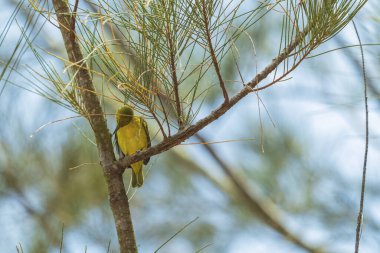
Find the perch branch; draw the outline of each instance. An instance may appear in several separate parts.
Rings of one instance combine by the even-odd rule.
[[[109,200],[111,208],[113,213],[116,226],[120,249],[120,253],[133,253],[137,252],[136,244],[129,206],[128,198],[126,194],[121,171],[117,170],[114,164],[115,157],[111,139],[111,135],[107,127],[106,120],[98,98],[89,72],[87,67],[76,36],[72,36],[72,26],[69,9],[67,1],[59,0],[53,0],[53,3],[60,29],[68,56],[70,62],[74,63],[72,66],[73,73],[76,73],[75,78],[80,91],[83,102],[87,115],[85,116],[88,120],[94,132],[95,136],[100,160],[106,180],[108,188]]]

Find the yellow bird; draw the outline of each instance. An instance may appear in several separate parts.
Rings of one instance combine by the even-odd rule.
[[[131,155],[137,152],[145,149],[151,146],[151,143],[148,131],[148,127],[146,121],[142,118],[134,115],[133,109],[126,104],[117,110],[116,115],[116,119],[117,125],[115,131],[114,130],[116,148],[118,152],[120,157],[124,157],[126,155]],[[132,169],[132,187],[138,187],[142,186],[144,180],[143,175],[142,167],[148,163],[150,158],[131,164],[130,166]]]

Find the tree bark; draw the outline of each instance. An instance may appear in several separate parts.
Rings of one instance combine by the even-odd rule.
[[[120,253],[133,253],[137,252],[136,244],[129,206],[128,197],[127,197],[121,171],[115,165],[115,156],[112,144],[111,135],[107,127],[106,120],[94,87],[90,73],[85,62],[77,39],[75,35],[74,27],[75,18],[72,18],[67,2],[63,0],[53,0],[53,3],[60,29],[68,56],[70,64],[72,64],[72,71],[75,75],[76,83],[81,93],[81,97],[86,113],[85,117],[87,118],[94,132],[100,160],[108,188],[109,200],[116,226],[120,249]]]

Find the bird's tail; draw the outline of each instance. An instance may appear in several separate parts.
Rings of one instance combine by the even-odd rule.
[[[144,180],[142,166],[143,168],[143,162],[141,161],[138,162],[131,165],[132,169],[132,187],[141,187],[143,184]]]

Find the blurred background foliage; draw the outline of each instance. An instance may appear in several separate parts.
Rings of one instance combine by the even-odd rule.
[[[359,48],[354,48],[336,51],[305,61],[293,74],[292,79],[246,98],[219,120],[202,131],[198,137],[191,138],[188,143],[202,142],[202,137],[210,142],[233,140],[239,141],[204,145],[199,144],[181,145],[151,159],[145,184],[140,190],[128,190],[137,240],[140,252],[152,252],[192,220],[199,218],[167,243],[159,252],[308,252],[303,248],[290,242],[269,226],[265,219],[239,191],[230,176],[217,159],[221,161],[255,199],[263,204],[270,202],[281,223],[303,241],[314,247],[322,247],[328,252],[352,252],[359,199],[362,161],[364,150],[364,111]],[[74,115],[69,111],[20,87],[29,87],[17,74],[9,78],[14,85],[1,83],[0,108],[0,245],[0,252],[16,252],[15,247],[21,244],[25,252],[58,252],[63,238],[63,252],[117,252],[117,240],[101,168],[98,164],[96,147],[91,143],[91,131],[84,119],[67,119]],[[378,133],[380,88],[378,84],[379,47],[368,45],[365,49],[370,90],[370,154],[362,246],[362,252],[380,252],[379,183],[379,150]],[[248,31],[254,41],[256,55],[248,38],[240,40],[238,45],[241,54],[238,60],[242,76],[248,80],[254,75],[256,62],[260,69],[278,52],[274,37],[281,29],[276,19],[264,18],[265,26],[257,26]],[[363,43],[378,43],[380,38],[379,21],[380,4],[369,2],[356,18]],[[57,31],[47,26],[36,37],[53,52],[63,54],[62,41]],[[343,46],[357,44],[351,24],[341,33],[317,51],[322,52]],[[220,90],[210,89],[205,100],[205,107],[199,112],[200,117],[223,99]],[[18,1],[6,0],[0,13],[2,23],[7,20]],[[239,73],[226,63],[223,67],[223,75],[229,80],[239,79]],[[10,50],[0,52],[2,63],[8,58],[17,35],[7,37]],[[35,58],[27,51],[23,59],[25,65],[34,66]],[[111,114],[107,121],[111,130],[116,124]],[[39,127],[55,120],[62,120],[37,131]],[[115,108],[106,103],[106,111],[112,114]],[[28,76],[27,68],[21,65],[20,72]],[[129,182],[129,173],[125,173],[125,182]],[[216,153],[218,158],[213,157],[210,148]],[[11,30],[20,31],[16,26]]]

